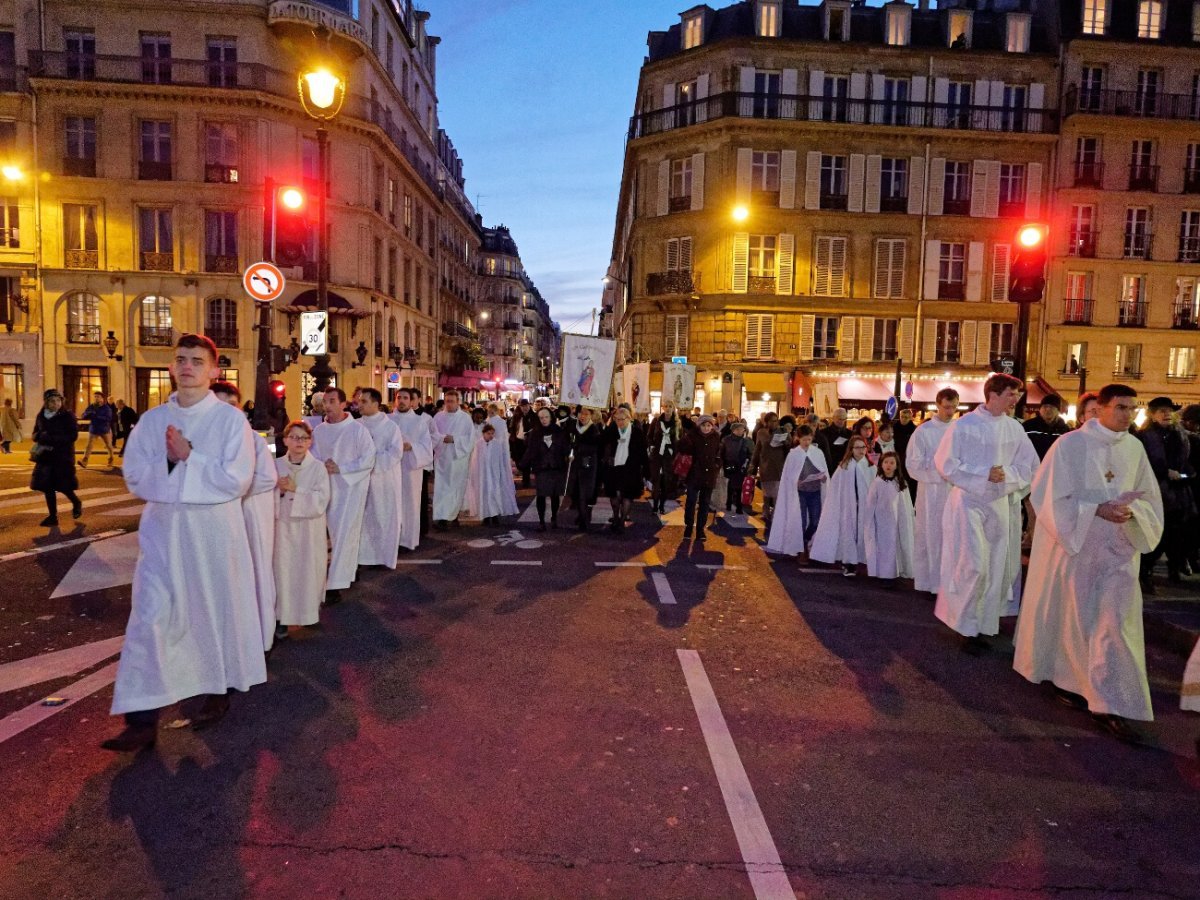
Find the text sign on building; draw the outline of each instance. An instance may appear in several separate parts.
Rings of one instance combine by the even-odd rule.
[[[995,357],[991,360],[990,367],[993,372],[1008,375],[1014,375],[1016,368],[1016,361],[1014,357],[1008,356]]]
[[[277,23],[300,24],[313,28],[324,28],[353,39],[365,47],[370,47],[370,39],[366,28],[353,18],[321,4],[299,0],[275,0],[267,9],[267,25],[273,25]]]
[[[255,300],[261,302],[270,302],[279,297],[283,292],[285,284],[285,279],[281,271],[274,265],[268,262],[257,262],[247,268],[243,277],[243,286],[247,293]]]
[[[323,311],[301,312],[301,354],[308,356],[322,356],[327,354],[327,335],[328,313]]]

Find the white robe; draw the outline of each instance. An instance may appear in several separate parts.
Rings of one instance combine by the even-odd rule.
[[[324,414],[319,415],[311,415],[302,417],[305,422],[315,431],[316,427],[324,422]]]
[[[400,429],[403,441],[412,448],[405,451],[401,461],[401,502],[403,507],[399,545],[410,550],[416,549],[420,539],[421,500],[424,469],[433,461],[433,445],[427,417],[410,411],[404,413],[394,412],[389,416]]]
[[[360,422],[348,416],[339,423],[324,422],[314,430],[311,453],[322,462],[332,459],[341,471],[331,477],[332,495],[327,514],[327,523],[332,546],[327,583],[327,590],[341,590],[349,587],[356,578],[363,517],[375,452],[374,443],[369,432]]]
[[[358,420],[369,432],[375,445],[375,460],[370,476],[359,549],[359,565],[382,565],[393,570],[396,565],[404,512],[402,492],[403,435],[395,423],[382,413],[371,416],[364,416]]]
[[[806,459],[811,461],[814,467],[828,476],[827,462],[823,453],[814,441],[806,450],[799,446],[792,448],[787,455],[781,476],[776,504],[770,525],[766,549],[771,552],[789,555],[794,555],[804,550],[803,518],[798,492],[798,484]],[[828,483],[828,479],[821,484],[822,503],[826,494]]]
[[[291,476],[295,481],[296,491],[275,491],[276,541],[274,568],[276,584],[276,619],[283,625],[311,625],[319,622],[319,610],[325,594],[327,565],[326,515],[331,495],[331,481],[323,463],[308,452],[298,470],[284,457],[275,460],[278,477]]]
[[[499,516],[516,516],[519,510],[516,500],[506,436],[502,437],[498,434],[490,441],[480,439],[475,446],[471,459],[468,483],[467,500],[469,513],[472,517],[481,519]]]
[[[1181,688],[1181,709],[1200,712],[1200,641],[1198,641],[1193,650],[1186,665]]]
[[[938,472],[934,460],[937,449],[951,423],[944,423],[935,417],[921,424],[914,432],[906,449],[905,468],[907,475],[918,483],[915,513],[913,576],[915,590],[936,594],[940,585],[943,537],[942,522],[945,506],[951,491],[951,486]]]
[[[434,474],[433,519],[438,522],[455,520],[466,507],[466,490],[471,456],[476,438],[475,427],[470,414],[460,409],[453,413],[441,411],[434,416]],[[445,443],[446,436],[454,438],[452,443]]]
[[[1090,711],[1149,722],[1153,717],[1146,669],[1139,570],[1142,553],[1151,552],[1162,536],[1163,516],[1159,487],[1141,442],[1128,432],[1112,432],[1093,419],[1077,430],[1061,436],[1050,448],[1033,483],[1031,500],[1037,517],[1026,590],[1016,630],[1014,669],[1032,682],[1052,681],[1057,687],[1086,697]],[[1141,491],[1144,497],[1129,504],[1134,518],[1123,524],[1110,523],[1095,514],[1099,505],[1130,491]]]
[[[936,470],[953,486],[943,514],[942,539],[953,552],[942,555],[940,584],[934,611],[937,618],[963,636],[997,635],[1000,616],[1017,614],[1021,563],[1021,503],[1040,461],[1020,422],[1007,415],[994,416],[982,405],[951,423],[935,455]],[[1003,466],[1005,481],[992,484],[988,479],[992,466]]]
[[[868,492],[864,529],[867,572],[870,576],[883,579],[912,578],[913,564],[914,522],[915,516],[909,491],[899,486],[898,480],[887,480],[876,476]]]
[[[810,559],[828,563],[839,562],[850,566],[865,561],[866,553],[864,531],[867,499],[875,471],[865,458],[856,462],[852,460],[844,468],[840,465],[835,468],[824,497],[821,518],[810,549]]]
[[[179,406],[174,394],[166,403],[145,412],[126,445],[123,472],[129,490],[146,502],[138,529],[139,553],[132,585],[132,604],[117,675],[112,706],[112,714],[157,709],[199,694],[224,694],[230,687],[242,691],[267,680],[253,570],[241,501],[253,481],[255,462],[254,436],[242,412],[210,394],[188,409]],[[172,424],[193,444],[189,458],[169,469],[165,451],[165,432]]]
[[[273,562],[274,549],[275,505],[274,496],[277,479],[275,457],[265,439],[255,432],[256,462],[253,482],[243,502],[243,511],[254,570],[255,583],[265,651],[271,649],[274,639],[276,595]]]

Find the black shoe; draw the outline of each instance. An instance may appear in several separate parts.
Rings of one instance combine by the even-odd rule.
[[[275,640],[283,640],[289,638],[289,627],[280,623],[277,623],[274,633]]]
[[[1087,699],[1076,693],[1065,690],[1056,686],[1052,686],[1055,699],[1062,704],[1069,707],[1078,709],[1087,710],[1088,706]]]
[[[151,748],[155,745],[157,736],[157,725],[145,725],[143,726],[127,726],[118,736],[106,740],[100,745],[102,749],[118,752],[138,752]]]
[[[343,598],[341,590],[327,590],[325,596],[324,605],[329,606],[334,606],[341,602]]]
[[[1139,579],[1140,586],[1143,594],[1152,596],[1157,595],[1157,590],[1152,577],[1145,577]]]
[[[58,520],[56,516],[48,516],[39,523],[39,527],[53,527],[59,524]]]
[[[438,520],[433,522],[433,529],[436,531],[443,532],[447,530],[448,526],[444,521]]]
[[[691,539],[693,535],[693,527],[689,525],[685,527],[683,534],[683,538],[686,540]]]
[[[985,655],[990,649],[990,643],[980,635],[974,635],[976,636],[964,637],[961,643],[961,650],[968,655],[977,656]]]
[[[199,713],[192,718],[192,730],[202,730],[213,725],[222,719],[227,713],[230,707],[230,700],[228,694],[222,695],[211,695],[207,697]]]
[[[702,543],[706,542],[706,533],[704,529],[698,529],[696,537],[696,541]]]
[[[1117,715],[1107,714],[1093,714],[1093,718],[1098,726],[1120,740],[1128,744],[1137,745],[1142,743],[1142,735],[1130,725],[1129,720]]]
[[[547,532],[547,527],[545,522],[539,522],[538,532]]]
[[[76,501],[72,507],[72,515],[74,519],[78,519],[82,516],[83,506],[81,501]]]

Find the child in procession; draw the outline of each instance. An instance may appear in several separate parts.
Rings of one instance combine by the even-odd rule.
[[[900,467],[899,456],[890,450],[882,454],[877,467],[877,472],[868,492],[864,528],[864,539],[868,576],[893,581],[899,578],[912,578],[915,515],[906,481]]]
[[[276,516],[274,570],[276,587],[276,639],[287,638],[289,626],[305,626],[318,624],[320,607],[325,595],[327,550],[326,515],[331,496],[331,481],[325,466],[310,453],[313,428],[303,419],[290,422],[282,438],[288,452],[276,460],[278,487],[276,494]]]
[[[856,433],[848,440],[845,455],[832,475],[823,505],[822,513],[810,549],[810,560],[842,564],[845,577],[855,577],[858,564],[866,560],[864,532],[868,494],[875,471],[867,460],[868,444],[865,438]]]
[[[813,428],[803,424],[797,431],[797,446],[790,451],[784,466],[775,517],[771,523],[767,549],[772,552],[793,555],[809,549],[821,518],[823,499],[829,479],[825,454],[816,443]]]

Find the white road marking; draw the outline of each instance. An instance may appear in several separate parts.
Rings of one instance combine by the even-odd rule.
[[[122,507],[115,509],[102,511],[101,515],[115,517],[120,516],[139,515],[145,510],[145,503],[137,503],[139,504]]]
[[[535,524],[539,521],[536,508],[536,503],[531,501],[522,512],[516,524]],[[611,517],[612,509],[609,498],[605,497],[599,497],[593,507],[593,519],[602,514],[606,514]],[[563,512],[574,512],[574,509]]]
[[[443,563],[444,559],[406,559],[402,558],[397,560],[397,565],[439,565]]]
[[[108,540],[91,544],[79,557],[51,595],[51,600],[83,593],[131,584],[139,552],[137,532],[131,532]]]
[[[0,496],[11,496],[19,494],[27,494],[31,493],[31,489],[26,486],[21,487],[0,490]],[[1,471],[4,467],[0,467]]]
[[[678,649],[677,653],[721,791],[755,895],[758,900],[795,900],[795,895],[713,690],[697,650]]]
[[[51,652],[34,657],[0,665],[0,693],[16,690],[32,685],[73,675],[97,664],[120,652],[124,640],[123,636],[94,642],[63,650]]]
[[[542,560],[492,560],[490,564],[500,566],[542,566]]]
[[[804,573],[818,574],[841,575],[842,571],[841,567],[799,567],[793,571]]]
[[[97,534],[41,546],[0,556],[0,562],[20,559],[63,548],[100,540],[126,533],[123,528]]]
[[[11,509],[29,506],[34,503],[39,504],[36,509],[45,512],[45,504],[43,495],[25,488],[20,490],[28,496],[8,500],[0,501],[0,509]],[[123,485],[116,485],[112,487],[82,489],[75,493],[81,497],[100,494],[110,494],[115,491],[123,490]],[[60,498],[59,503],[65,502]]]
[[[650,576],[658,597],[659,603],[665,605],[676,605],[677,602],[665,573],[661,572],[653,572]]]
[[[70,707],[92,694],[109,686],[115,681],[118,663],[112,663],[102,669],[59,691],[57,695],[66,698],[67,702],[60,706],[50,707],[44,706],[38,701],[0,720],[0,744],[33,726]]]
[[[642,562],[630,562],[626,561],[618,562],[604,562],[598,561],[594,563],[594,567],[605,568],[616,568],[620,567],[639,568],[643,568],[650,564]]]
[[[712,571],[745,571],[747,567],[736,565],[712,564],[695,564],[698,569]]]
[[[118,503],[125,503],[131,500],[139,500],[133,493],[124,493],[114,496],[108,496],[89,500],[83,504],[83,515],[99,507],[112,505]],[[23,509],[16,510],[11,514],[37,514],[44,515],[46,511],[44,500],[41,505]],[[66,510],[64,514],[63,504],[59,503],[59,513],[68,516],[70,515],[69,504],[66,505]],[[23,502],[27,504],[28,500]]]

